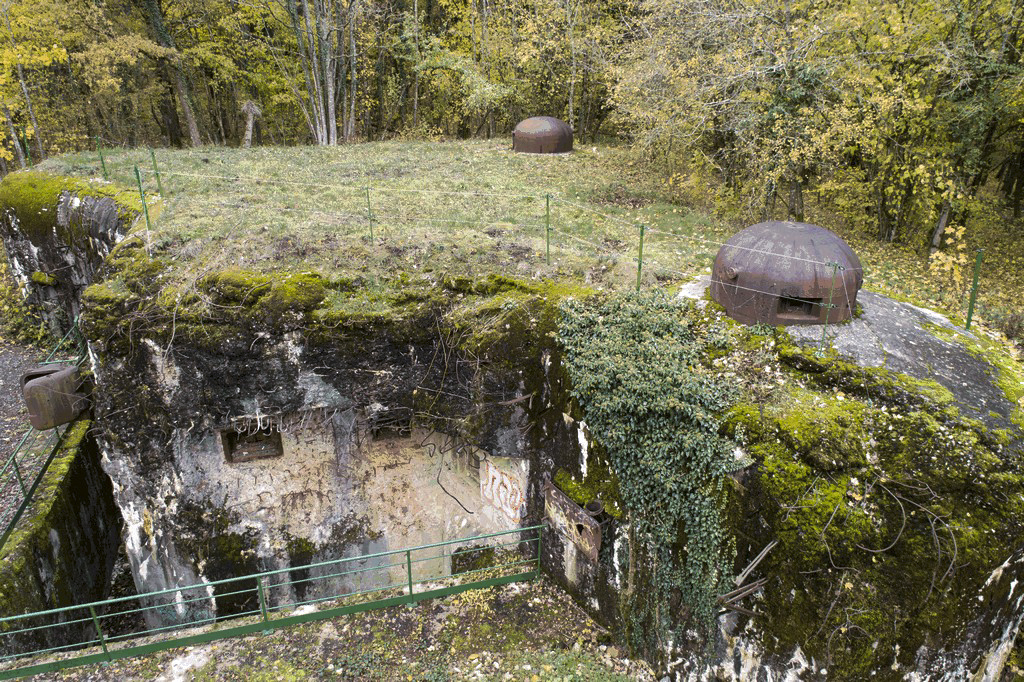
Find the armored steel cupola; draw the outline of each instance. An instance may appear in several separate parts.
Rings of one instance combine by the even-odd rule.
[[[516,126],[513,132],[513,151],[528,153],[563,153],[573,151],[573,131],[569,125],[557,118],[542,116],[529,118],[522,121]]]
[[[711,297],[724,307],[731,318],[747,324],[802,325],[832,323],[850,319],[855,308],[857,294],[864,280],[860,260],[845,241],[831,231],[811,224],[771,220],[751,226],[737,233],[722,246],[716,257],[712,272]]]

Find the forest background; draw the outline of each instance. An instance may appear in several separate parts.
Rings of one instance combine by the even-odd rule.
[[[660,176],[672,197],[734,219],[804,218],[926,255],[935,274],[963,288],[978,244],[998,225],[1009,259],[1016,249],[1024,190],[1024,71],[1021,67],[1023,0],[301,0],[0,0],[0,171],[5,172],[57,153],[94,146],[325,145],[397,138],[439,138],[507,135],[518,120],[534,114],[558,115],[573,126],[578,142],[615,142],[631,147],[637,163]]]

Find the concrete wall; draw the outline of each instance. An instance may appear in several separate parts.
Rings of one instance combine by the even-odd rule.
[[[120,536],[121,520],[113,501],[110,482],[102,472],[95,440],[89,433],[91,422],[85,418],[71,425],[64,444],[51,464],[29,508],[0,554],[0,614],[5,616],[45,610],[105,599],[108,595]],[[57,646],[78,639],[84,626],[77,625],[15,639],[0,632],[0,652],[14,652],[23,647]]]

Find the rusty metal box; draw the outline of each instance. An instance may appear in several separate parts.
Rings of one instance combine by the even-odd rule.
[[[47,430],[72,421],[80,415],[87,406],[87,397],[81,392],[82,380],[79,368],[75,366],[60,365],[44,366],[25,372],[22,377],[22,387],[31,425],[38,430]]]

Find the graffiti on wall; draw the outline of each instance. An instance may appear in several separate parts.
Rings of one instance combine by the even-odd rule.
[[[481,462],[480,475],[480,487],[482,497],[492,505],[501,511],[512,521],[519,522],[523,516],[525,497],[518,477],[501,469],[490,460],[485,460]]]

